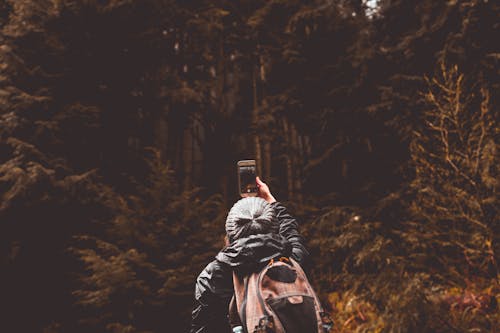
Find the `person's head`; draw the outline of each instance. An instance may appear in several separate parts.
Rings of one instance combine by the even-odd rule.
[[[242,199],[235,203],[229,212],[227,217],[225,226],[227,235],[230,243],[234,242],[235,240],[257,234],[274,233],[278,233],[279,227],[276,216],[276,212],[272,205],[265,200],[259,197],[248,197]]]

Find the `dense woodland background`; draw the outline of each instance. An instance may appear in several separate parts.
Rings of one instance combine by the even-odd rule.
[[[257,158],[261,177],[299,219],[312,256],[308,274],[336,322],[335,332],[500,332],[500,292],[498,262],[500,255],[499,188],[500,184],[499,47],[500,4],[491,0],[267,0],[72,0],[0,0],[0,309],[0,330],[6,332],[188,332],[195,277],[221,247],[226,210],[238,199],[235,164],[238,159]]]

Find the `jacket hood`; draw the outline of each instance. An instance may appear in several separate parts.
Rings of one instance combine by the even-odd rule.
[[[286,239],[279,235],[275,234],[258,234],[236,240],[229,246],[225,248],[217,254],[216,259],[217,260],[230,266],[234,269],[238,271],[256,270],[269,262],[269,260],[281,257],[290,257],[292,253],[292,246]]]

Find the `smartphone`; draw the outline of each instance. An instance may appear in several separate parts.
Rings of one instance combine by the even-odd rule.
[[[241,197],[257,196],[258,190],[256,182],[256,164],[255,160],[242,160],[237,162],[238,178],[239,192]]]

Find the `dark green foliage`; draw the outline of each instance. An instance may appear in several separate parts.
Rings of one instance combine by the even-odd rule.
[[[456,69],[443,66],[441,76],[429,80],[429,91],[425,96],[427,108],[425,115],[426,125],[421,132],[415,132],[411,148],[412,165],[416,173],[411,186],[380,201],[371,209],[336,207],[311,224],[308,236],[313,239],[310,243],[318,260],[313,275],[326,291],[337,290],[333,297],[339,321],[350,322],[347,314],[351,313],[356,320],[350,324],[354,331],[370,331],[439,332],[476,330],[481,331],[492,331],[499,319],[496,305],[500,290],[498,286],[498,229],[498,147],[500,143],[496,134],[497,125],[492,114],[488,91],[482,87],[478,93],[481,99],[472,101],[463,95],[464,77]],[[335,288],[330,288],[333,279]]]
[[[153,143],[153,137],[149,134],[154,103],[158,103],[157,78],[145,80],[159,66],[162,55],[170,55],[155,40],[165,39],[158,25],[163,18],[160,3],[131,4],[116,2],[106,4],[62,2],[58,4],[26,1],[12,3],[13,11],[3,33],[2,66],[1,171],[2,270],[10,273],[2,275],[2,308],[9,308],[5,325],[12,331],[34,331],[47,327],[56,330],[59,326],[72,331],[101,329],[114,330],[121,325],[135,330],[158,329],[165,326],[165,321],[178,320],[178,309],[182,307],[185,326],[191,301],[193,279],[221,244],[222,222],[215,222],[220,211],[220,198],[201,199],[197,190],[182,191],[173,176],[172,170],[163,163],[155,150],[149,153],[144,147]],[[194,231],[208,234],[202,240],[192,241]],[[30,321],[18,321],[20,313],[30,313]],[[141,14],[158,21],[146,23]],[[129,313],[137,311],[138,319],[130,318]],[[72,306],[75,302],[86,310]]]
[[[76,244],[70,251],[82,261],[84,268],[79,278],[81,285],[73,293],[84,314],[81,319],[83,324],[90,330],[143,332],[160,331],[174,323],[174,327],[186,327],[188,323],[180,321],[179,314],[186,320],[190,315],[180,309],[188,310],[192,300],[193,282],[201,269],[212,257],[222,245],[223,224],[224,218],[220,214],[221,198],[215,197],[200,201],[196,190],[179,194],[170,167],[162,163],[157,152],[150,161],[151,173],[145,184],[140,186],[138,193],[128,197],[109,198],[115,208],[115,216],[104,225],[105,234],[101,236],[87,235],[76,236]],[[195,236],[200,234],[205,235],[202,239]]]
[[[457,67],[448,69],[443,66],[441,76],[432,80],[426,97],[429,107],[426,113],[427,129],[416,134],[411,149],[417,175],[412,185],[416,193],[416,199],[410,210],[416,215],[425,220],[425,228],[437,234],[446,234],[449,242],[447,247],[451,250],[463,253],[467,260],[464,266],[471,270],[474,275],[488,272],[488,276],[496,278],[497,273],[494,244],[498,244],[498,203],[499,195],[498,191],[500,170],[497,150],[500,143],[496,131],[499,125],[494,118],[487,88],[478,87],[475,93],[479,98],[471,98],[472,94],[464,96],[464,90],[466,77],[458,72]],[[458,278],[468,272],[457,268]]]
[[[337,331],[436,332],[496,331],[499,247],[498,202],[499,92],[498,3],[490,0],[436,1],[381,0],[371,9],[373,2],[356,0],[334,1],[286,1],[56,0],[0,0],[0,306],[8,310],[0,327],[8,332],[186,332],[195,277],[222,245],[223,223],[227,209],[236,199],[235,161],[261,155],[261,171],[278,199],[287,200],[291,211],[303,216],[303,230],[312,252],[311,278],[336,317]]]

